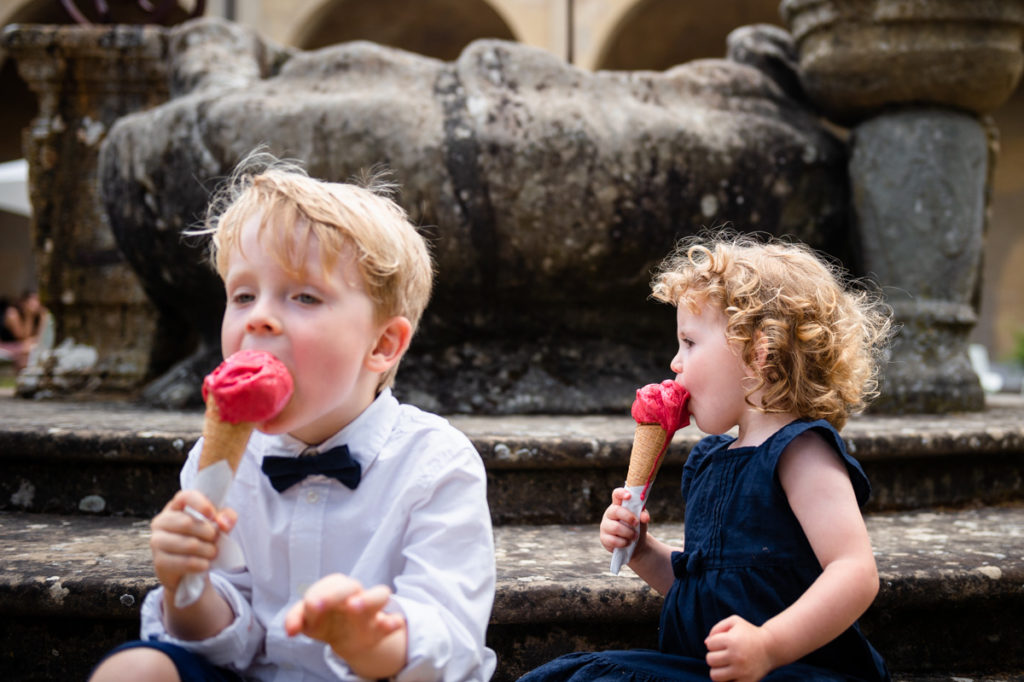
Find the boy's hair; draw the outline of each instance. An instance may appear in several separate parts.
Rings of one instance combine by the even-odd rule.
[[[406,316],[415,331],[429,300],[433,277],[433,267],[426,242],[409,220],[405,211],[388,196],[396,188],[371,177],[367,187],[312,179],[298,164],[279,160],[265,152],[257,152],[242,161],[227,184],[216,193],[208,208],[203,228],[194,233],[211,234],[210,257],[219,274],[224,278],[231,250],[239,247],[241,227],[254,215],[260,214],[259,237],[286,271],[293,276],[301,276],[310,236],[315,236],[320,248],[321,265],[324,273],[334,267],[343,255],[351,252],[369,297],[373,301],[376,320],[382,322],[396,316]],[[393,385],[398,363],[381,376],[378,389]]]
[[[755,373],[756,383],[747,392],[747,402],[765,412],[794,412],[804,417],[825,419],[840,430],[850,414],[863,410],[868,400],[876,396],[881,356],[889,339],[892,313],[877,294],[851,288],[842,269],[821,259],[807,246],[774,240],[761,242],[751,236],[725,231],[713,236],[704,235],[682,240],[660,266],[652,283],[653,298],[675,305],[686,305],[695,312],[704,300],[722,309],[727,319],[726,338],[740,345],[742,359]],[[753,405],[749,396],[763,388],[761,405]]]

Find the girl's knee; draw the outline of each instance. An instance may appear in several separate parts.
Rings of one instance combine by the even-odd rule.
[[[90,678],[89,682],[135,682],[142,680],[149,682],[180,682],[176,666],[168,655],[156,649],[145,647],[139,647],[124,650],[110,656],[97,667]]]

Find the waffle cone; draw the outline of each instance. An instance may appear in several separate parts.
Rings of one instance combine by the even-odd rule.
[[[654,478],[663,458],[659,457],[662,453],[668,433],[658,424],[638,424],[635,433],[634,439],[626,481],[627,486],[643,485]]]
[[[251,422],[240,422],[236,424],[222,420],[214,398],[211,394],[207,399],[203,430],[203,446],[200,455],[199,470],[221,460],[227,460],[233,472],[237,470],[239,463],[255,425]]]

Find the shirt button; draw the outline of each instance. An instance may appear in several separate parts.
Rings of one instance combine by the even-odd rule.
[[[315,491],[308,491],[306,497],[307,502],[311,504],[315,504],[319,499],[319,494]]]

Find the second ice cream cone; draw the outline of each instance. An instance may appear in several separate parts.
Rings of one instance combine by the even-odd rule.
[[[626,480],[626,486],[645,485],[654,478],[663,459],[662,455],[666,442],[667,432],[658,424],[637,424]]]
[[[220,460],[227,460],[233,472],[237,470],[240,461],[255,425],[251,422],[232,423],[221,419],[220,413],[212,393],[207,397],[206,412],[203,428],[203,446],[200,455],[199,466],[200,470]]]

